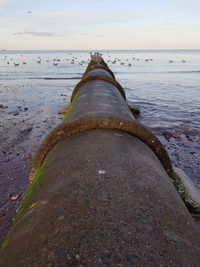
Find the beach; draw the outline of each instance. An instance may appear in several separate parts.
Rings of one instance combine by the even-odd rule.
[[[46,135],[61,122],[63,115],[58,113],[59,109],[69,103],[72,90],[78,82],[87,66],[90,55],[89,51],[0,51],[0,141],[1,145],[0,154],[0,242],[5,237],[12,220],[29,184],[28,175],[33,155]],[[200,87],[199,80],[200,70],[199,66],[200,58],[200,51],[102,51],[104,59],[114,73],[117,80],[125,90],[127,99],[131,101],[139,108],[141,113],[136,119],[149,128],[157,136],[166,148],[174,166],[182,168],[200,191],[200,137],[199,133],[200,127]]]

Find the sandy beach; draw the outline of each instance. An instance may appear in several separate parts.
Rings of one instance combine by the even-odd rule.
[[[31,164],[31,158],[41,141],[48,133],[52,129],[61,121],[61,115],[47,115],[45,111],[41,111],[34,113],[30,112],[26,105],[24,105],[12,112],[7,111],[7,108],[1,108],[1,119],[0,136],[1,147],[0,160],[0,204],[1,202],[0,213],[1,220],[0,229],[1,242],[4,237],[20,203],[29,184],[28,175]]]

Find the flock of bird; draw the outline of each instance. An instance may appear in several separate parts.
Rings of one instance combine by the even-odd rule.
[[[45,59],[47,60],[42,60],[42,58],[38,56],[37,60],[36,58],[36,63],[39,64],[41,64],[43,62],[51,62],[52,60],[53,65],[56,66],[60,63],[61,59],[57,57],[53,58],[53,60]],[[5,56],[3,60],[7,62],[7,65],[9,65],[13,63],[13,65],[17,67],[18,66],[20,65],[19,60],[18,60],[17,64],[12,57],[8,58],[8,56]],[[79,59],[76,57],[72,57],[71,59],[69,58],[64,59],[67,61],[70,61],[71,64],[75,64],[75,60]],[[89,61],[81,60],[80,62],[79,60],[79,65],[83,65],[84,64],[89,63]],[[26,65],[27,63],[27,61],[22,61],[21,65]],[[23,56],[22,54],[21,56]]]
[[[130,61],[128,60],[130,59],[126,59],[124,63],[123,61],[119,58],[115,58],[113,61],[109,59],[107,60],[108,64],[110,62],[113,64],[117,64],[115,63],[120,62],[121,65],[126,65],[125,62]],[[153,59],[151,58],[149,59],[145,59],[146,62],[151,61],[153,61]],[[137,58],[137,60],[134,56],[132,59],[133,60],[138,61],[141,59]],[[128,64],[128,66],[132,66],[132,65],[130,62],[126,64]]]
[[[113,59],[109,58],[111,57],[109,55],[108,58],[106,62],[113,64],[120,63],[121,65],[125,65],[130,67],[134,64],[130,61],[138,61],[141,59],[135,57],[131,58],[131,60],[127,58],[128,59],[123,60],[117,57]],[[53,66],[58,66],[61,61],[61,59],[57,57],[53,58],[53,60],[45,59],[47,60],[42,60],[41,57],[38,56],[37,60],[36,58],[36,63],[39,64],[40,64],[43,62],[52,62]],[[65,58],[66,61],[70,62],[70,64],[72,64],[79,63],[77,64],[82,65],[90,62],[89,61],[83,60],[81,60],[74,56],[70,58]],[[20,64],[18,61],[17,64],[11,56],[11,58],[7,58],[9,57],[5,55],[4,59],[7,63],[8,65],[14,63],[12,64],[16,67],[20,65]],[[142,60],[146,62],[153,61],[153,58],[147,58]],[[26,65],[27,63],[27,61],[23,60],[22,61],[21,65]],[[170,59],[169,62],[169,63],[173,63],[176,62]],[[186,64],[186,60],[182,60],[181,62]],[[23,55],[20,56],[23,57]]]

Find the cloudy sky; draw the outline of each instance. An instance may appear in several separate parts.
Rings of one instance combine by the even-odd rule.
[[[0,49],[106,49],[200,49],[200,0],[170,0],[166,1],[160,0],[101,0],[97,1],[93,0],[23,0],[0,0]]]

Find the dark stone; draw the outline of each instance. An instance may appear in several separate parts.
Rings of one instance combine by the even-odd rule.
[[[0,109],[6,109],[8,107],[2,104],[0,104]]]

